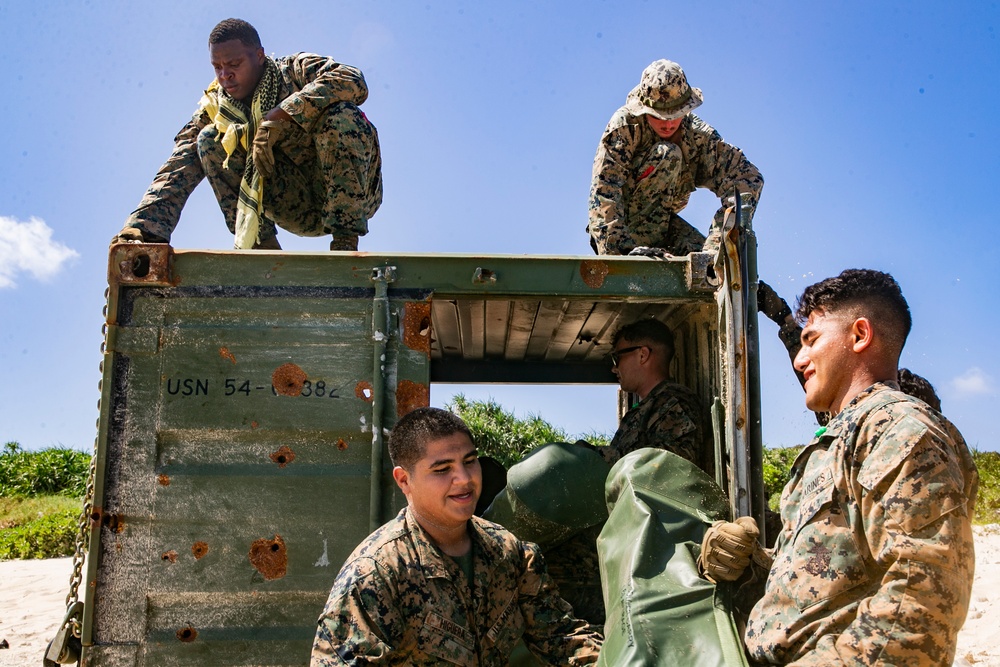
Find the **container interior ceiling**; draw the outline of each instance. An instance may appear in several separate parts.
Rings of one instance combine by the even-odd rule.
[[[619,327],[642,318],[652,317],[663,321],[674,331],[676,351],[671,378],[694,389],[707,407],[720,394],[717,307],[711,295],[697,295],[690,298],[594,300],[583,299],[493,298],[432,298],[431,382],[478,383],[542,383],[561,384],[616,383],[608,356],[612,348],[612,336]]]

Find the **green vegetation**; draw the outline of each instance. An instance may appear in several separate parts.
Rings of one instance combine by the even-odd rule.
[[[90,454],[64,448],[55,448],[32,452],[24,452],[17,443],[7,442],[0,457],[0,560],[65,556],[72,555],[90,461]],[[482,454],[491,456],[508,467],[533,448],[545,443],[575,439],[535,414],[521,420],[494,401],[469,401],[460,393],[446,406],[467,421]],[[972,451],[981,476],[976,515],[977,524],[1000,523],[1000,452]],[[777,511],[782,489],[789,479],[791,466],[802,447],[764,449],[764,482],[770,508]],[[596,446],[606,445],[610,438],[605,434],[591,433],[581,436]]]
[[[766,495],[769,508],[773,511],[779,512],[781,491],[790,479],[791,467],[802,448],[801,446],[785,448],[765,449],[763,460],[763,475]]]
[[[510,467],[537,446],[547,443],[574,440],[562,429],[554,426],[536,414],[521,420],[494,401],[468,401],[463,394],[457,394],[445,407],[461,417],[468,424],[481,455],[492,457],[506,467]],[[606,445],[610,439],[605,434],[591,433],[581,437],[596,446]]]
[[[82,499],[58,495],[44,495],[42,496],[9,498],[0,496],[0,530],[16,527],[51,514],[70,511],[80,514],[82,506]]]
[[[23,451],[17,442],[7,442],[0,457],[0,497],[19,497],[49,494],[54,495],[81,496],[84,492],[90,464],[90,455],[84,452],[67,448],[51,448],[34,452]]]
[[[980,476],[980,485],[978,493],[975,522],[981,524],[1000,523],[1000,452],[980,452],[973,449],[973,454]]]
[[[24,452],[16,442],[7,442],[0,456],[0,560],[19,558],[46,558],[73,554],[79,516],[91,459],[87,453],[65,448],[52,448],[35,452]]]
[[[48,558],[73,555],[77,530],[77,522],[81,511],[77,510],[64,510],[35,519],[14,527],[0,530],[0,560],[19,559]]]

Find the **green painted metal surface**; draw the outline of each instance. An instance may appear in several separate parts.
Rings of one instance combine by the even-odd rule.
[[[106,344],[90,551],[87,564],[83,636],[85,665],[306,665],[317,618],[340,564],[377,522],[389,519],[404,502],[393,482],[382,436],[400,414],[428,402],[431,379],[459,376],[464,381],[614,381],[606,357],[613,328],[636,317],[655,314],[679,332],[677,375],[710,403],[722,390],[714,275],[705,256],[658,262],[637,258],[178,251],[158,245],[118,245],[111,249]],[[560,377],[560,367],[576,369]]]

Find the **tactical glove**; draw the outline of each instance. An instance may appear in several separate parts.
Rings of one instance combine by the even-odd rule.
[[[252,155],[254,166],[262,176],[269,177],[273,175],[275,167],[273,151],[274,145],[286,136],[290,128],[287,121],[263,120],[257,130],[252,145]]]
[[[780,326],[784,324],[792,315],[791,309],[785,300],[780,297],[768,284],[763,281],[758,281],[758,304],[760,312],[763,312],[767,317]]]
[[[642,246],[637,246],[628,253],[629,256],[643,256],[658,259],[666,259],[672,257],[672,255],[662,248]]]
[[[699,569],[707,579],[715,583],[722,581],[734,581],[740,577],[754,556],[755,549],[764,554],[758,543],[759,530],[753,517],[740,517],[735,522],[717,521],[707,530],[703,539],[699,561]]]
[[[114,245],[118,243],[166,243],[169,241],[162,238],[148,233],[136,227],[126,226],[111,239],[110,245]]]

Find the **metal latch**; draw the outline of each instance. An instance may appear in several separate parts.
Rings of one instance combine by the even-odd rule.
[[[75,601],[69,605],[63,621],[55,637],[48,645],[43,661],[44,667],[51,667],[58,664],[75,664],[79,662],[81,656],[82,646],[79,635],[80,619],[85,605],[80,601]]]

